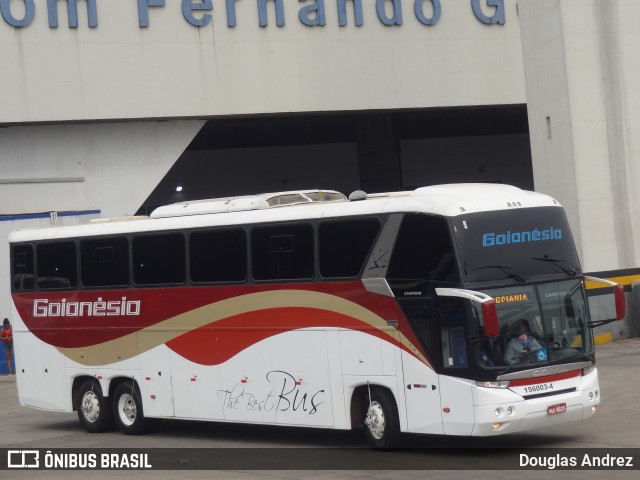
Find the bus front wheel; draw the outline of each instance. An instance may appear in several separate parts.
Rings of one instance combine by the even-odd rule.
[[[365,433],[368,442],[373,448],[380,449],[387,449],[395,447],[399,440],[399,420],[397,407],[393,396],[388,390],[372,389],[370,393],[367,397],[365,417],[364,421],[365,427]]]
[[[113,401],[114,411],[116,422],[122,433],[129,435],[138,435],[144,432],[144,419],[142,402],[137,387],[127,382],[119,385],[115,390]]]
[[[103,432],[111,428],[113,423],[113,418],[111,410],[107,400],[102,394],[100,385],[94,380],[88,380],[83,383],[78,392],[76,409],[77,409],[79,419],[87,431],[91,433],[96,433]]]

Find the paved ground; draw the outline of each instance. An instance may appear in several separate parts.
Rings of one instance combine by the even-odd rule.
[[[192,422],[167,422],[157,424],[150,434],[142,436],[125,436],[115,431],[102,434],[88,434],[81,427],[75,414],[52,413],[19,407],[14,377],[0,376],[0,448],[108,448],[146,449],[151,448],[191,449],[203,448],[212,455],[220,455],[220,448],[233,448],[226,457],[245,455],[247,465],[263,465],[271,458],[279,464],[289,455],[293,465],[300,465],[300,458],[312,460],[324,452],[324,447],[339,447],[339,452],[326,456],[328,465],[322,470],[267,470],[259,471],[237,468],[226,471],[187,471],[153,471],[118,472],[100,471],[35,471],[28,472],[0,471],[0,478],[52,478],[69,479],[78,478],[105,479],[125,475],[129,478],[170,479],[178,478],[263,479],[336,478],[359,479],[405,478],[416,479],[450,479],[467,478],[500,480],[548,478],[561,475],[563,480],[601,478],[604,474],[609,480],[638,478],[638,464],[633,471],[562,470],[538,471],[473,470],[491,461],[499,465],[505,448],[517,448],[530,454],[564,455],[572,449],[633,449],[640,463],[640,339],[630,339],[597,346],[597,355],[603,402],[596,416],[590,421],[560,426],[542,431],[485,439],[469,439],[411,436],[404,440],[415,449],[390,452],[375,452],[361,448],[362,442],[359,433],[321,430]],[[330,470],[333,462],[350,461],[356,456],[368,465],[376,465],[377,469]],[[415,470],[390,470],[383,467],[388,464],[409,468],[422,465],[440,465],[444,461],[448,470],[435,470],[418,466]],[[195,455],[193,450],[177,450],[191,455]]]

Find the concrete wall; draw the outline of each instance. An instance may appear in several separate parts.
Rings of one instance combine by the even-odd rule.
[[[505,23],[483,24],[477,16],[496,17],[496,7],[487,6],[487,0],[417,0],[426,18],[433,18],[433,3],[441,7],[439,20],[432,26],[421,23],[414,12],[414,0],[362,0],[362,26],[355,26],[352,0],[347,1],[347,25],[339,26],[338,10],[341,0],[283,1],[283,25],[276,26],[275,0],[266,1],[269,25],[259,26],[258,6],[265,0],[235,1],[236,26],[230,27],[225,2],[215,0],[213,10],[189,12],[189,22],[181,9],[182,0],[165,0],[165,6],[142,9],[148,20],[146,27],[135,1],[97,0],[94,27],[88,26],[86,1],[78,1],[78,28],[69,28],[65,1],[57,1],[58,27],[51,28],[46,1],[3,0],[12,10],[0,17],[0,52],[2,105],[0,123],[68,121],[73,120],[189,117],[276,112],[326,111],[524,103],[524,88],[516,0],[498,0]],[[315,13],[305,15],[302,9],[323,5],[326,26],[306,26],[298,17],[315,20]],[[396,21],[402,12],[401,25],[385,26],[379,16]],[[31,19],[23,5],[33,3]],[[384,6],[384,14],[378,14],[376,6]],[[473,3],[478,5],[479,15],[474,14]],[[198,28],[191,23],[208,21]]]
[[[637,26],[640,15],[640,3],[635,0],[520,0],[519,7],[535,189],[556,197],[567,209],[585,271],[593,271],[637,267],[640,263],[640,200],[637,187],[640,183],[640,93],[636,87],[640,82],[640,65],[637,55],[640,50],[640,31]]]
[[[6,127],[0,129],[0,214],[16,214],[53,211],[98,209],[107,217],[131,215],[135,212],[179,157],[202,126],[203,121],[171,121],[167,122],[100,123]]]

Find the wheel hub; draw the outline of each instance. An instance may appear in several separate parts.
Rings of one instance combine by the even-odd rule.
[[[137,413],[136,403],[131,395],[125,394],[120,397],[119,402],[119,407],[120,417],[123,423],[127,425],[131,425],[135,422]]]
[[[372,436],[377,440],[381,439],[383,437],[385,428],[385,423],[384,412],[381,405],[375,401],[370,404],[365,421],[365,424],[369,430]]]
[[[88,391],[83,395],[80,409],[86,420],[93,423],[99,418],[100,412],[100,407],[97,395],[92,391]]]

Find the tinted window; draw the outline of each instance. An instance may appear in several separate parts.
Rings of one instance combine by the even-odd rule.
[[[308,279],[314,276],[314,254],[313,227],[308,224],[292,224],[263,227],[257,227],[252,230],[252,261],[253,277],[258,280],[297,279]]]
[[[444,219],[440,217],[418,214],[407,214],[404,218],[395,244],[387,277],[391,279],[420,280],[426,280],[446,282],[458,282],[458,272],[448,227]]]
[[[228,230],[206,231],[193,232],[190,236],[190,273],[192,282],[227,282],[242,281],[246,279],[247,263],[246,235],[244,230],[238,229]]]
[[[324,277],[355,277],[359,274],[375,240],[379,230],[379,221],[373,217],[368,219],[331,221],[322,222],[319,227],[319,256],[320,274]]]
[[[80,242],[81,259],[81,278],[83,286],[91,287],[122,286],[129,284],[129,257],[128,242],[126,237],[116,237],[112,238],[83,240]]]
[[[573,276],[581,270],[578,256],[565,212],[560,207],[538,207],[534,208],[520,208],[504,211],[473,213],[452,219],[454,234],[460,256],[465,259],[466,267],[464,273],[466,282],[489,281],[521,277],[527,279],[540,275],[549,275],[556,274]]]
[[[37,247],[37,272],[38,276],[37,283],[39,289],[64,289],[75,288],[77,283],[77,266],[76,247],[75,243],[69,241],[40,244]]]
[[[132,248],[134,272],[134,282],[139,285],[177,284],[185,282],[185,239],[183,235],[178,233],[166,233],[168,234],[137,236],[133,238]]]
[[[12,255],[13,289],[17,291],[26,291],[34,289],[34,278],[33,245],[17,245],[12,247]]]

